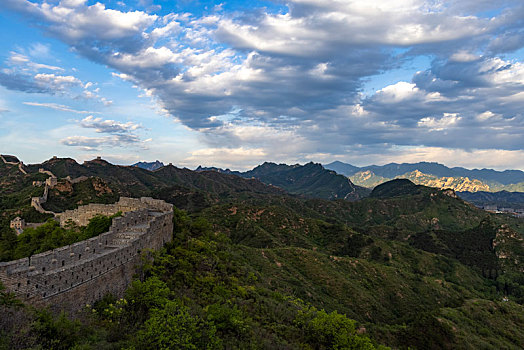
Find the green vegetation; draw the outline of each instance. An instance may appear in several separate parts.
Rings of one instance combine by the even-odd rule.
[[[122,300],[108,295],[72,322],[66,317],[9,305],[0,305],[17,320],[1,324],[0,348],[27,348],[68,346],[85,349],[207,348],[212,349],[326,349],[379,348],[381,344],[402,349],[519,349],[524,340],[524,277],[524,223],[514,218],[489,214],[457,198],[454,193],[416,185],[408,181],[395,181],[378,187],[369,198],[357,201],[310,199],[284,194],[280,189],[228,174],[206,171],[198,173],[167,166],[153,172],[95,161],[82,165],[59,159],[44,164],[61,176],[91,176],[91,187],[72,187],[72,192],[56,190],[53,194],[58,207],[96,200],[107,185],[115,195],[150,195],[176,204],[188,212],[175,209],[174,238],[161,252],[144,254],[144,264]],[[0,301],[11,299],[0,291]],[[306,183],[315,184],[314,175]]]
[[[248,178],[254,177],[267,184],[270,184],[284,189],[290,193],[310,197],[326,199],[336,199],[357,200],[367,196],[370,191],[366,188],[356,186],[349,180],[345,176],[337,174],[333,171],[327,170],[320,164],[316,164],[312,162],[304,165],[295,165],[277,164],[267,162],[251,170],[244,173],[238,173],[238,175]]]
[[[21,328],[4,331],[0,338],[0,347],[9,348],[15,345],[34,346],[38,344],[44,348],[69,348],[74,346],[84,349],[113,349],[117,348],[136,349],[168,349],[172,348],[189,349],[246,349],[385,349],[357,329],[357,323],[340,313],[319,310],[298,299],[273,290],[262,281],[259,273],[234,254],[234,246],[225,235],[214,232],[211,225],[201,217],[192,219],[183,212],[176,211],[174,241],[166,245],[162,251],[153,254],[154,260],[147,260],[141,270],[141,278],[134,281],[122,299],[116,299],[108,295],[85,312],[82,323],[70,321],[62,315],[51,316],[48,312],[25,310]]]
[[[64,228],[60,226],[58,222],[53,219],[50,219],[42,225],[35,228],[26,228],[23,233],[17,236],[12,230],[1,237],[0,242],[0,261],[7,261],[19,259],[67,245],[87,239],[108,231],[114,217],[122,216],[120,212],[109,217],[108,216],[98,215],[90,219],[88,225],[84,227],[79,227],[72,222]]]
[[[94,203],[107,204],[117,202],[119,197],[106,182],[101,179],[92,177],[74,184],[71,184],[64,180],[60,180],[57,186],[49,191],[48,201],[44,205],[45,209],[55,212],[60,212],[71,209],[75,209],[79,206],[88,203]]]
[[[296,212],[284,206],[270,206],[266,208],[250,205],[235,205],[233,210],[226,205],[208,209],[191,217],[179,210],[175,210],[174,240],[157,253],[149,254],[137,278],[121,300],[108,295],[85,312],[81,323],[70,321],[63,316],[52,316],[44,311],[24,311],[26,320],[20,332],[5,332],[2,341],[6,348],[17,342],[25,344],[29,341],[18,339],[22,334],[34,344],[66,344],[83,348],[111,349],[116,348],[139,349],[157,348],[208,349],[238,348],[293,349],[366,349],[380,348],[379,344],[387,344],[396,348],[463,348],[518,348],[523,336],[521,330],[524,323],[524,307],[512,301],[503,302],[504,291],[497,291],[496,282],[452,257],[414,249],[410,242],[393,240],[355,232],[345,226],[303,216],[297,213],[306,209],[298,207]],[[343,248],[347,240],[357,243],[360,248],[352,250]],[[261,241],[257,237],[256,232],[272,239]],[[488,232],[490,226],[484,222],[480,227]],[[295,224],[289,231],[284,225]]]

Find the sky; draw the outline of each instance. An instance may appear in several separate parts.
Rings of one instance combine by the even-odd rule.
[[[16,155],[26,163],[39,163],[54,156],[75,158],[79,162],[101,156],[116,165],[158,160],[182,167],[213,166],[244,170],[266,161],[291,164],[311,161],[325,163],[337,160],[359,165],[428,161],[471,168],[524,169],[524,2],[520,0],[333,0],[245,1],[135,0],[131,1],[53,0],[2,0],[0,8],[0,153]]]

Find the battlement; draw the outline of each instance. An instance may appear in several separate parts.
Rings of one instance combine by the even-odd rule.
[[[149,198],[136,199],[123,197],[116,204],[104,205],[91,204],[60,214],[61,223],[71,220],[81,225],[97,214],[111,215],[120,211],[125,214],[121,217],[114,218],[110,230],[96,237],[18,260],[0,263],[0,280],[9,291],[13,292],[21,299],[34,305],[48,305],[55,309],[62,309],[73,311],[97,300],[107,293],[121,295],[132,279],[136,267],[140,262],[140,252],[144,249],[159,249],[172,238],[173,222],[173,212],[171,204]]]
[[[86,226],[89,222],[90,219],[96,215],[103,215],[110,216],[120,212],[124,213],[147,208],[160,211],[167,211],[171,210],[171,205],[163,201],[145,197],[138,199],[125,197],[121,197],[117,203],[111,204],[89,204],[78,208],[74,210],[68,210],[57,215],[60,221],[60,225],[63,226],[70,220],[81,226]]]

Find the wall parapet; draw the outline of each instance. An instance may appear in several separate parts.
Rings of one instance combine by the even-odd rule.
[[[97,300],[108,292],[120,296],[132,279],[136,266],[140,261],[140,254],[143,249],[158,249],[172,239],[173,221],[173,210],[171,205],[163,201],[144,197],[139,199],[122,197],[117,203],[107,205],[91,204],[60,214],[61,225],[69,220],[82,224],[97,214],[110,215],[122,211],[124,216],[114,218],[109,231],[95,237],[18,260],[0,263],[0,280],[8,290],[15,293],[20,299],[34,305],[49,305],[53,308],[74,311]]]

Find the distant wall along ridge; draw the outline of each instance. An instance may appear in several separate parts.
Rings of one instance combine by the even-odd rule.
[[[14,261],[0,263],[0,280],[8,290],[15,293],[21,300],[36,306],[49,306],[55,310],[74,311],[94,302],[108,293],[120,297],[132,280],[136,267],[140,262],[140,254],[143,249],[158,249],[172,239],[173,225],[173,207],[164,201],[144,197],[139,199],[121,197],[119,202],[107,205],[91,204],[61,213],[59,217],[61,225],[71,220],[80,225],[86,225],[90,218],[98,214],[112,215],[120,211],[125,214],[121,217],[115,217],[109,231],[95,237],[73,244]]]

